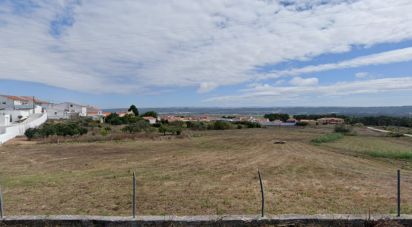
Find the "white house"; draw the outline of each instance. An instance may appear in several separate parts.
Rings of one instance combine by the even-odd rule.
[[[6,95],[0,95],[0,109],[22,109],[33,108],[33,100],[23,97]]]
[[[150,123],[148,124],[155,124],[157,122],[157,118],[156,118],[149,116],[148,117],[144,117],[142,118]]]
[[[105,116],[102,110],[92,106],[87,106],[87,117],[89,117],[93,119],[94,120],[98,120],[102,122],[103,122]]]
[[[80,116],[83,117],[87,116],[87,107],[85,106],[69,102],[63,102],[65,103],[55,104],[49,103],[42,106],[47,110],[49,120],[50,119],[68,119],[74,117]]]

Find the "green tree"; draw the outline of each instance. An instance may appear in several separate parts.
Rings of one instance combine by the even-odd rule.
[[[165,136],[168,131],[167,126],[163,125],[161,125],[158,129],[161,134],[162,132]]]
[[[150,125],[149,123],[143,120],[141,120],[134,123],[128,125],[123,128],[122,129],[123,132],[127,132],[133,134],[131,133],[136,133],[144,131],[147,131],[149,129]]]
[[[135,116],[139,116],[139,112],[136,106],[135,105],[131,105],[128,110],[130,113],[130,111],[134,113]]]
[[[265,113],[264,118],[270,119],[268,120],[271,121],[279,120],[283,121],[283,122],[288,120],[289,119],[289,115],[288,114],[276,113],[272,113],[270,114],[266,114]]]
[[[25,131],[25,135],[29,141],[30,140],[33,139],[36,135],[37,137],[38,131],[38,129],[34,128],[30,128]]]
[[[144,112],[143,117],[152,117],[157,118],[158,116],[158,114],[154,111],[149,111],[145,113]]]

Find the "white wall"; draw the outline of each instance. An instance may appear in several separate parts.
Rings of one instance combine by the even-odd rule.
[[[42,113],[44,114],[39,114],[33,115],[26,121],[25,122],[8,127],[5,128],[5,133],[1,134],[0,135],[0,144],[2,144],[18,136],[22,136],[28,128],[34,128],[38,127],[47,121],[47,113]]]
[[[6,114],[0,114],[0,126],[9,126],[11,124],[10,119],[10,115]]]

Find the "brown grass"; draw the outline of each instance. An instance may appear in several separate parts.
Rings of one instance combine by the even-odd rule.
[[[402,208],[404,213],[411,213],[412,191],[412,173],[409,162],[376,158],[365,156],[358,156],[356,152],[348,152],[348,148],[331,144],[313,145],[310,140],[332,130],[315,128],[297,129],[273,128],[263,129],[194,132],[189,138],[160,140],[141,139],[137,141],[82,143],[44,144],[11,144],[0,147],[0,183],[5,191],[5,209],[8,215],[43,214],[130,215],[131,185],[131,175],[134,170],[137,175],[137,191],[138,213],[147,215],[156,214],[196,215],[203,214],[256,214],[260,212],[260,195],[257,174],[257,168],[261,169],[266,195],[266,213],[273,214],[299,213],[303,214],[326,213],[343,213],[366,214],[370,208],[372,214],[381,213],[393,213],[396,206],[396,168],[402,168]],[[378,138],[373,135],[361,132],[357,138],[361,137],[368,141]],[[389,147],[394,138],[378,137],[380,141],[388,140]],[[274,144],[274,140],[285,140],[287,144]],[[412,145],[412,140],[402,139],[402,143]]]

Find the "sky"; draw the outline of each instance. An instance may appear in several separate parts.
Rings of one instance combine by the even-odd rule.
[[[53,102],[69,101],[106,108],[126,107],[132,104],[142,107],[220,107],[331,106],[389,106],[412,105],[412,13],[412,0],[297,0],[127,0],[0,0],[0,94],[35,96]]]

